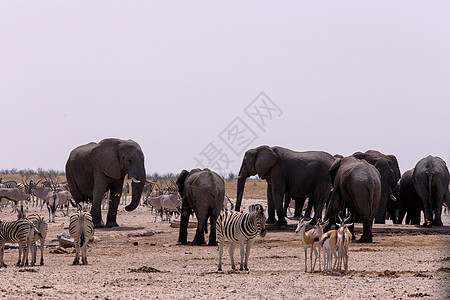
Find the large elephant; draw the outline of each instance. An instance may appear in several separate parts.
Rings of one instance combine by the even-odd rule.
[[[118,207],[125,177],[128,173],[128,177],[132,179],[132,202],[124,208],[128,211],[134,210],[138,205],[146,179],[146,173],[144,163],[144,156],[141,147],[135,141],[110,138],[102,140],[98,143],[92,142],[75,148],[70,154],[66,166],[66,175],[71,194],[77,203],[82,202],[92,201],[91,213],[95,228],[104,226],[101,213],[101,204],[103,196],[106,191],[110,191],[110,201],[107,217],[106,227],[113,227],[118,226],[116,220]]]
[[[339,158],[333,163],[329,171],[333,185],[333,190],[326,211],[326,220],[335,220],[339,211],[344,211],[347,207],[351,213],[352,219],[350,223],[354,222],[356,212],[358,213],[363,224],[363,234],[359,241],[362,242],[372,242],[372,225],[376,211],[380,202],[381,186],[381,177],[379,172],[375,167],[364,160],[360,160],[352,156]],[[349,228],[354,236],[354,227]]]
[[[334,160],[333,156],[325,152],[317,151],[297,152],[281,147],[271,147],[265,145],[249,150],[245,153],[239,173],[237,185],[237,198],[235,210],[240,212],[240,210],[246,179],[257,174],[261,178],[267,181],[268,218],[266,223],[275,223],[282,226],[287,224],[283,207],[283,201],[285,194],[289,194],[293,199],[304,199],[308,198],[314,204],[315,217],[321,218],[324,204],[330,193],[331,189],[331,185],[330,176],[328,171]],[[275,220],[275,211],[279,220]]]
[[[382,187],[381,191],[380,202],[378,209],[375,215],[375,223],[380,224],[384,224],[385,222],[388,203],[390,201],[397,201],[393,196],[393,190],[395,187],[401,176],[400,170],[397,159],[394,155],[385,155],[378,151],[374,150],[369,150],[364,153],[360,152],[353,153],[353,156],[359,159],[364,159],[369,163],[375,166],[380,173],[381,177],[381,183]],[[394,214],[393,218],[393,222],[397,223],[396,219]]]
[[[398,223],[402,225],[406,213],[405,224],[419,225],[420,223],[421,211],[423,211],[423,205],[422,200],[416,191],[414,185],[412,176],[414,169],[412,169],[405,172],[402,176],[398,184],[399,188],[399,197],[398,195],[399,208]]]
[[[198,223],[196,233],[191,245],[201,245],[205,243],[205,239],[204,234],[207,229],[207,221],[209,217],[210,226],[209,243],[210,246],[217,245],[216,236],[216,221],[223,207],[225,192],[225,184],[223,178],[216,173],[206,168],[204,169],[193,169],[189,172],[183,169],[176,181],[179,193],[182,198],[182,208],[178,244],[187,244],[187,231],[190,214],[194,210]]]
[[[435,157],[430,155],[420,160],[415,167],[412,176],[414,186],[418,194],[422,201],[423,205],[425,220],[423,225],[427,227],[436,226],[442,226],[443,224],[441,219],[442,207],[444,201],[448,196],[449,191],[448,189],[450,177],[448,169],[445,161],[438,157]]]

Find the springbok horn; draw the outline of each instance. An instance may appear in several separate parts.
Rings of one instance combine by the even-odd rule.
[[[339,211],[338,216],[340,223],[343,223],[342,216],[341,218],[342,211]]]
[[[137,179],[133,177],[131,178],[132,182],[136,183],[140,183],[140,180],[137,180]]]
[[[348,216],[344,219],[343,223],[347,223],[347,222],[350,218],[351,217],[351,213],[350,210]]]

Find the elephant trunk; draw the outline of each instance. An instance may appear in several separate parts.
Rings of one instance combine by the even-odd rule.
[[[244,190],[245,184],[247,177],[243,176],[239,176],[238,178],[237,187],[237,194],[235,210],[238,211],[240,211]]]
[[[132,187],[132,200],[130,204],[125,207],[126,212],[127,211],[132,211],[137,208],[140,202],[141,197],[145,182],[145,176],[141,176],[137,178],[133,178],[131,185]]]

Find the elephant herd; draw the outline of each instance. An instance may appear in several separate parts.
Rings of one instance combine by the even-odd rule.
[[[442,226],[441,216],[443,201],[450,205],[449,174],[446,164],[441,158],[430,156],[421,159],[414,168],[401,175],[397,159],[394,155],[386,155],[374,150],[369,150],[363,153],[357,152],[347,158],[320,151],[297,152],[281,147],[271,147],[265,145],[246,151],[238,174],[236,203],[235,210],[240,211],[246,181],[248,177],[257,175],[267,181],[268,224],[286,225],[286,203],[292,199],[296,202],[296,216],[300,216],[303,205],[308,198],[307,216],[314,212],[314,219],[322,218],[322,213],[325,208],[325,219],[335,220],[339,211],[349,210],[353,218],[350,222],[360,221],[363,225],[363,233],[360,242],[372,242],[372,223],[385,223],[386,216],[390,215],[395,223],[401,223],[406,213],[406,222],[417,225],[420,221],[420,212],[423,211],[425,218],[424,226]],[[116,218],[124,179],[127,174],[132,180],[132,200],[125,210],[132,211],[138,206],[146,178],[143,153],[138,143],[131,140],[123,140],[111,138],[77,147],[70,153],[66,166],[66,175],[72,196],[78,202],[92,201],[91,213],[95,227],[117,227]],[[216,245],[216,233],[215,222],[222,208],[225,190],[224,180],[216,173],[207,169],[194,169],[190,171],[183,170],[177,178],[177,186],[182,200],[182,207],[179,238],[178,243],[187,244],[187,228],[190,214],[194,211],[198,220],[197,230],[192,244],[199,245],[205,243],[204,234],[207,230],[207,219],[210,219],[209,245]],[[103,223],[100,206],[103,194],[109,190],[111,196],[106,225]]]

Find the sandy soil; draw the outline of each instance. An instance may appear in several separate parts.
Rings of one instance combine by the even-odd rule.
[[[9,267],[0,271],[0,297],[7,299],[176,299],[206,298],[215,299],[410,299],[418,298],[433,299],[449,299],[450,267],[450,234],[388,233],[377,233],[372,244],[352,244],[350,249],[349,272],[348,276],[325,275],[320,272],[304,273],[304,251],[299,237],[292,231],[269,231],[265,238],[258,237],[252,249],[249,261],[249,271],[232,271],[226,246],[224,253],[224,271],[217,273],[218,247],[197,247],[176,245],[178,229],[159,219],[155,222],[148,208],[140,207],[134,212],[125,212],[121,205],[118,217],[120,228],[96,230],[94,242],[89,244],[88,266],[72,266],[74,254],[54,254],[49,252],[57,247],[57,234],[67,230],[68,218],[58,211],[55,223],[50,224],[44,256],[46,265],[26,268],[15,267],[19,250],[11,249],[5,251],[5,260]],[[0,213],[0,220],[14,220],[9,207]],[[189,239],[193,238],[195,229],[190,228]],[[450,216],[445,219],[445,224],[450,225]],[[235,259],[239,260],[239,251],[235,251]],[[39,209],[30,207],[30,213]],[[48,217],[44,210],[40,212]]]

